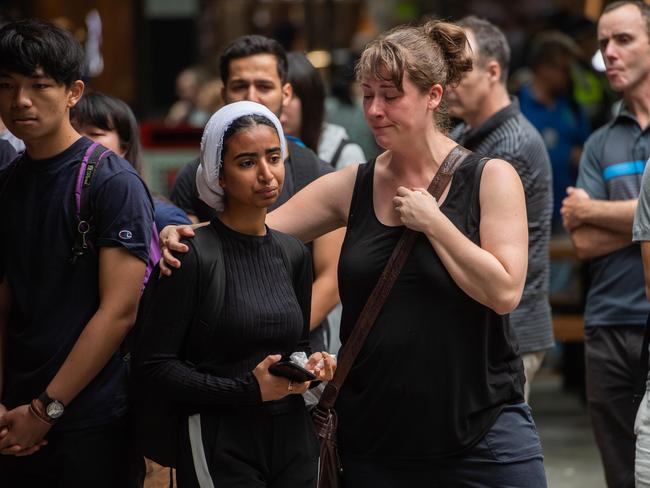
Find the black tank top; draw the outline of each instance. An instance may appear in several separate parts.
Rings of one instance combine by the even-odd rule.
[[[425,236],[420,235],[357,359],[343,387],[336,405],[340,417],[339,430],[339,447],[348,454],[395,462],[433,459],[456,454],[474,445],[493,424],[503,405],[523,402],[523,367],[508,319],[473,300],[456,285]],[[347,231],[339,262],[339,287],[343,309],[341,325],[341,341],[345,344],[358,316],[405,227],[384,226],[376,217],[373,205],[373,177],[375,164],[374,160],[359,167],[350,209]],[[476,155],[471,154],[457,170],[441,210],[470,240],[479,244],[479,183],[483,166]]]

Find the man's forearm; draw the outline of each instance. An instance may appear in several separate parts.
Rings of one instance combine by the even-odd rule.
[[[599,227],[620,234],[631,234],[637,202],[636,198],[631,200],[610,201],[606,200],[590,200],[585,212],[583,219],[584,223],[589,225]]]
[[[591,259],[606,255],[628,246],[632,243],[631,227],[629,233],[622,233],[591,225],[584,225],[577,228],[571,232],[571,239],[575,250],[579,258],[584,260]]]
[[[345,235],[345,228],[341,228],[326,234],[316,239],[313,244],[314,277],[315,275],[312,291],[312,295],[310,325],[312,331],[325,319],[327,315],[336,305],[339,302],[337,269],[341,246]]]

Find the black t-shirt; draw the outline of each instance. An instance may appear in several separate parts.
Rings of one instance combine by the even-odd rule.
[[[188,215],[195,215],[200,222],[206,222],[211,220],[216,214],[215,210],[209,206],[199,198],[196,182],[196,173],[200,162],[198,158],[184,165],[177,175],[170,196],[172,203],[181,209]]]
[[[507,317],[498,314],[472,299],[459,288],[424,235],[419,234],[402,270],[362,348],[342,388],[336,404],[339,417],[339,447],[348,454],[382,460],[405,469],[410,461],[425,461],[456,454],[473,445],[489,430],[504,404],[523,402],[523,365],[516,352],[516,342]],[[356,321],[403,231],[403,226],[387,227],[377,219],[373,206],[373,176],[375,164],[371,162],[359,167],[351,205],[347,229],[339,264],[339,288],[342,301],[341,338],[344,348]],[[478,180],[477,156],[471,154],[457,170],[441,210],[462,233],[475,243],[479,242]]]
[[[2,171],[10,162],[14,160],[17,154],[12,145],[8,142],[4,140],[0,140],[0,171]]]
[[[74,201],[74,190],[80,161],[91,141],[83,136],[59,155],[45,160],[32,160],[26,155],[18,162],[0,206],[0,220],[13,232],[0,242],[0,276],[6,279],[14,296],[6,336],[5,380],[2,403],[9,408],[28,403],[43,391],[61,366],[86,325],[99,306],[98,258],[96,253],[88,252],[74,265],[69,262],[75,231],[76,213]],[[90,199],[96,235],[91,241],[97,252],[101,246],[122,246],[147,263],[153,220],[153,203],[146,187],[129,163],[111,153],[101,163],[94,176],[90,189]],[[98,375],[71,403],[55,429],[74,429],[100,425],[125,414],[126,408],[126,368],[120,354],[116,353]]]

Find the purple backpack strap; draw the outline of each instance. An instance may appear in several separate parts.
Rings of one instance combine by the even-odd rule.
[[[89,248],[96,254],[91,241],[87,237],[92,225],[92,215],[90,205],[89,187],[100,162],[110,151],[96,142],[88,147],[80,164],[75,186],[75,214],[77,218],[75,241],[71,262],[75,262]],[[154,222],[152,226],[152,233],[149,250],[149,258],[145,274],[143,287],[147,283],[153,269],[161,258],[158,233]]]
[[[86,151],[80,164],[75,185],[75,213],[76,217],[75,236],[70,262],[74,264],[78,258],[82,256],[89,247],[94,252],[92,244],[87,238],[87,234],[90,232],[92,223],[92,216],[89,191],[93,176],[102,159],[111,151],[97,143],[92,143]]]
[[[154,268],[158,263],[162,257],[159,244],[159,237],[155,222],[152,225],[152,232],[149,249],[149,261],[148,261],[144,279],[143,288],[144,290],[144,285],[146,285]]]
[[[80,216],[81,200],[81,196],[83,184],[83,177],[85,173],[88,163],[93,151],[100,145],[97,143],[92,143],[87,149],[82,160],[78,172],[75,187],[75,209],[77,218],[81,217]]]

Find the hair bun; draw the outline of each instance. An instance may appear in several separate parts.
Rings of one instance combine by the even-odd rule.
[[[468,46],[467,38],[463,29],[455,24],[436,20],[432,20],[425,23],[422,28],[427,36],[440,47],[441,52],[445,59],[447,67],[447,84],[456,84],[461,80],[464,73],[472,70],[472,58]]]

